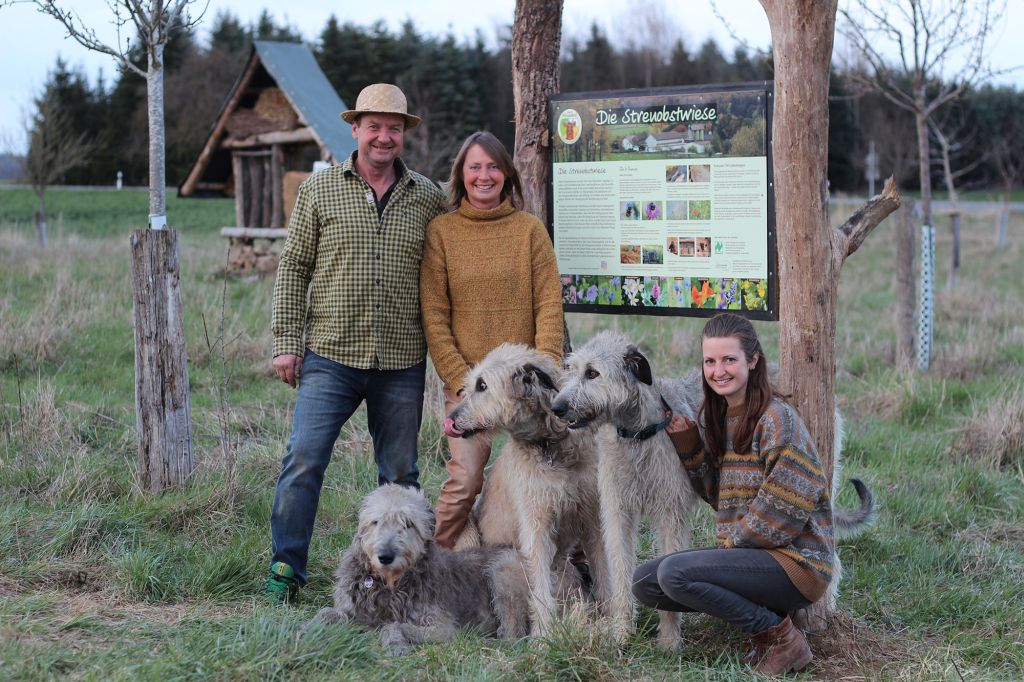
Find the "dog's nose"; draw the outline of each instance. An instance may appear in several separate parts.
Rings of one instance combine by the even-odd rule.
[[[395,553],[389,550],[378,553],[378,559],[381,564],[385,566],[390,565],[395,559]]]
[[[557,400],[553,402],[551,407],[554,414],[559,417],[564,417],[568,410],[568,406],[567,402]]]

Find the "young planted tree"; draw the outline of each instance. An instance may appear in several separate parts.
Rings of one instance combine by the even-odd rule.
[[[185,483],[194,469],[187,356],[182,313],[177,232],[161,229],[166,227],[164,89],[164,52],[173,32],[195,25],[186,10],[195,0],[108,0],[117,34],[117,42],[110,44],[100,39],[93,28],[85,25],[76,12],[62,7],[53,0],[30,0],[40,12],[59,21],[73,40],[90,50],[111,55],[123,69],[137,73],[146,79],[149,129],[149,217],[151,230],[137,230],[131,236],[134,329],[135,333],[135,391],[140,485],[153,492]],[[122,38],[122,31],[130,28],[137,36],[147,60],[145,71],[131,60],[131,37]]]
[[[76,133],[69,115],[51,94],[46,92],[36,101],[37,109],[26,125],[29,146],[22,169],[23,176],[31,186],[39,201],[39,208],[36,214],[36,233],[41,248],[47,247],[47,219],[45,195],[49,186],[63,179],[67,172],[86,163],[92,151],[92,145],[87,141],[85,133]]]
[[[917,139],[922,221],[925,226],[933,227],[929,122],[943,106],[958,99],[970,86],[989,73],[987,66],[988,39],[999,25],[1005,6],[1005,0],[978,0],[971,2],[956,0],[904,0],[888,3],[878,3],[871,0],[851,0],[849,9],[841,10],[844,21],[840,30],[858,57],[868,65],[868,69],[851,71],[850,76],[866,89],[881,93],[886,99],[914,116]],[[923,283],[922,327],[926,337],[918,351],[918,365],[924,369],[928,367],[932,328],[929,281]]]
[[[136,73],[146,79],[149,128],[149,181],[150,195],[149,210],[151,222],[158,227],[166,224],[166,197],[164,99],[164,51],[173,32],[196,25],[197,20],[191,19],[186,10],[196,0],[108,0],[117,34],[116,42],[111,44],[99,38],[94,28],[85,25],[75,11],[63,8],[56,0],[29,0],[42,13],[52,17],[62,24],[70,37],[87,49],[112,56],[121,69]],[[145,70],[131,60],[132,37],[121,33],[127,29],[133,29],[141,42],[147,61]],[[9,0],[8,4],[20,0]]]
[[[1003,186],[1003,203],[996,234],[996,248],[1004,248],[1008,242],[1009,203],[1014,188],[1024,175],[1024,93],[1006,86],[1000,87],[986,86],[976,93],[972,103],[978,125],[987,139],[987,155]]]

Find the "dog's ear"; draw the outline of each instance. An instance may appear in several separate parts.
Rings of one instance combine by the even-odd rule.
[[[528,363],[522,367],[524,374],[523,379],[524,384],[530,384],[535,376],[538,383],[544,388],[550,390],[557,390],[557,387],[548,373],[531,363]]]
[[[653,381],[652,371],[649,363],[646,357],[641,353],[637,347],[633,345],[629,345],[624,356],[624,364],[628,371],[635,376],[638,380],[647,385],[652,385]]]

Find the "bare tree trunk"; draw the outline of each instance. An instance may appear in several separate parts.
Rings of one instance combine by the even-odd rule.
[[[166,183],[165,160],[164,88],[163,51],[165,47],[161,44],[154,44],[150,48],[147,76],[147,92],[149,135],[149,212],[151,216],[166,216],[166,206],[165,191]]]
[[[39,244],[42,249],[48,247],[47,228],[47,215],[45,199],[45,188],[41,191],[37,191],[37,195],[39,200],[39,208],[36,214],[36,231]]]
[[[898,367],[905,369],[912,367],[915,359],[914,350],[915,331],[916,283],[914,269],[916,225],[914,219],[914,202],[909,202],[900,207],[897,225],[897,263],[896,290],[897,318],[896,322],[897,334],[896,363]]]
[[[928,118],[921,108],[915,115],[915,121],[918,143],[919,167],[919,176],[921,199],[921,208],[922,224],[934,227],[932,220],[930,161],[930,156],[928,136]]]
[[[179,279],[178,237],[176,230],[147,230],[135,230],[131,236],[134,329],[135,335],[135,395],[139,451],[139,478],[142,489],[154,492],[184,484],[194,469],[186,341],[184,334]]]
[[[516,4],[511,47],[514,105],[516,128],[514,158],[522,183],[525,210],[537,216],[545,225],[549,224],[547,205],[547,191],[550,181],[550,141],[548,137],[549,115],[546,98],[559,91],[559,57],[563,0],[517,0]],[[563,315],[563,355],[572,351],[570,334]]]
[[[827,176],[828,92],[837,0],[761,0],[771,28],[775,69],[775,94],[772,148],[774,153],[776,217],[781,247],[779,255],[780,323],[779,356],[782,389],[790,394],[815,441],[825,475],[830,481],[834,470],[835,398],[835,331],[838,278],[843,261],[857,249],[873,228],[900,205],[893,178],[889,177],[881,194],[875,197],[836,230],[829,225]],[[808,608],[808,622],[820,627],[831,606],[826,598]]]
[[[512,40],[513,89],[516,129],[514,157],[523,185],[525,210],[537,216],[546,226],[550,220],[547,214],[547,188],[550,181],[550,142],[548,138],[548,122],[547,97],[559,91],[559,54],[563,0],[517,0],[516,4]]]
[[[837,0],[761,0],[770,21],[775,68],[775,91],[773,135],[774,167],[783,170],[775,177],[776,221],[779,231],[779,248],[780,320],[780,364],[783,390],[793,395],[794,403],[813,436],[827,476],[831,476],[833,465],[835,358],[835,308],[840,260],[833,256],[830,238],[827,179],[828,90]]]

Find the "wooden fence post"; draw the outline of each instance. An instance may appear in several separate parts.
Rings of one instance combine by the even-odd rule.
[[[956,288],[958,271],[960,266],[961,258],[961,214],[958,210],[954,210],[950,215],[951,223],[952,247],[951,245],[951,261],[947,281],[947,289],[951,291]]]
[[[134,231],[131,237],[131,267],[133,294],[133,321],[135,341],[135,396],[139,452],[139,481],[144,490],[156,492],[185,483],[194,469],[187,357],[179,282],[180,267],[177,232],[172,229]]]
[[[897,334],[896,361],[897,367],[908,368],[912,366],[915,358],[915,331],[916,285],[914,265],[915,261],[915,202],[908,200],[899,209],[896,225],[897,230],[896,251],[897,266],[896,271],[896,330]]]

